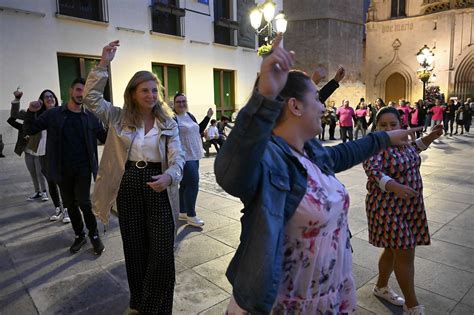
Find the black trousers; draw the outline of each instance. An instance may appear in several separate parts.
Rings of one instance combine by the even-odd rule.
[[[89,236],[98,235],[96,218],[92,212],[92,206],[90,197],[91,179],[91,174],[90,170],[86,172],[85,170],[67,169],[62,175],[61,182],[59,183],[60,191],[63,202],[63,206],[68,209],[68,213],[76,236],[81,236],[85,235],[84,228],[84,221],[87,228]],[[79,208],[82,210],[82,216],[79,209]]]
[[[325,130],[326,124],[323,123],[321,124],[322,130],[321,134],[319,134],[318,139],[324,141],[325,139]]]
[[[335,121],[331,121],[331,123],[329,125],[329,135],[330,139],[335,139],[335,133],[336,123]]]
[[[46,170],[47,160],[46,162],[47,156],[45,155],[41,156],[40,157],[40,162],[42,170],[42,172],[45,177],[47,181],[49,193],[49,195],[51,198],[55,207],[61,207],[62,205],[60,197],[59,187],[55,181],[49,179],[45,171]]]
[[[175,279],[174,250],[174,222],[171,208],[166,190],[159,193],[151,189],[146,183],[152,181],[151,176],[161,174],[160,169],[154,168],[139,169],[132,166],[125,170],[117,197],[117,207],[130,293],[130,308],[137,310],[142,314],[171,314],[172,310]]]
[[[345,143],[349,138],[349,141],[353,141],[353,127],[351,126],[349,127],[340,127],[341,133],[342,142]]]

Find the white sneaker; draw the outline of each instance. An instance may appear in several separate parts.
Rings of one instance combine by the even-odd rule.
[[[50,216],[50,221],[57,221],[62,219],[63,217],[63,212],[60,207],[56,207],[55,212],[54,214]]]
[[[424,306],[422,305],[418,305],[414,307],[408,309],[408,308],[404,303],[403,308],[403,314],[406,315],[425,315],[424,308]]]
[[[204,221],[199,218],[200,217],[195,216],[193,217],[187,217],[187,223],[192,226],[199,227],[203,226],[204,225]]]
[[[186,213],[179,213],[179,217],[178,219],[182,221],[187,221],[188,218]]]
[[[70,217],[69,217],[67,208],[64,208],[64,212],[63,210],[64,216],[62,222],[66,224],[71,222]]]
[[[388,286],[381,288],[376,287],[378,286],[374,286],[373,290],[373,294],[378,297],[384,299],[390,303],[395,305],[400,306],[404,305],[405,301],[404,298],[403,298],[396,293]]]
[[[45,191],[41,193],[41,200],[44,201],[48,201],[49,199],[46,191]]]

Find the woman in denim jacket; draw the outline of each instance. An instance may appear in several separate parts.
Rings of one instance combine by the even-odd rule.
[[[325,109],[319,99],[316,87],[304,72],[290,70],[294,63],[294,56],[280,46],[281,34],[274,42],[271,55],[265,58],[261,66],[258,90],[254,92],[247,105],[240,111],[234,129],[218,154],[215,163],[215,172],[218,183],[229,193],[240,198],[244,205],[242,221],[241,242],[226,274],[233,287],[233,294],[227,310],[228,314],[288,314],[350,313],[356,309],[356,288],[352,274],[352,261],[347,220],[349,197],[343,185],[334,177],[334,173],[345,170],[361,162],[379,150],[395,143],[408,143],[408,136],[417,129],[374,133],[360,140],[325,149],[315,138],[321,131],[321,117]]]

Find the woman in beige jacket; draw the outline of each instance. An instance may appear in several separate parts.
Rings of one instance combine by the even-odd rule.
[[[94,213],[106,224],[111,208],[116,201],[130,293],[130,308],[142,314],[171,314],[175,279],[174,253],[175,215],[178,204],[177,184],[181,181],[184,158],[179,139],[178,129],[171,110],[160,95],[162,87],[155,75],[147,71],[139,71],[130,79],[124,94],[124,108],[114,106],[103,98],[103,91],[108,79],[107,67],[114,58],[119,42],[115,40],[103,48],[102,57],[98,66],[90,72],[86,83],[84,105],[101,119],[108,128],[108,135],[100,165],[92,199]]]

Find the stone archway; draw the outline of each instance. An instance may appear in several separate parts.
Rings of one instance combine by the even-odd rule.
[[[407,99],[406,90],[407,83],[403,75],[397,72],[395,72],[388,77],[385,83],[385,102],[393,101],[397,103],[399,99]]]
[[[464,57],[457,67],[454,80],[454,92],[453,96],[457,96],[459,98],[464,101],[469,97],[474,97],[474,51],[471,51],[468,55]]]

